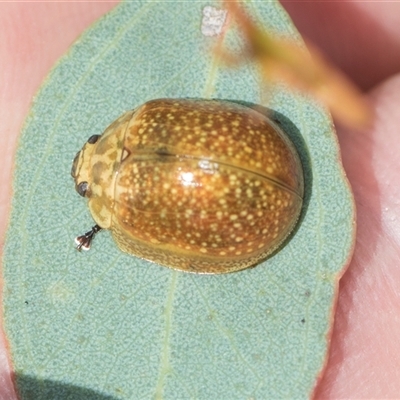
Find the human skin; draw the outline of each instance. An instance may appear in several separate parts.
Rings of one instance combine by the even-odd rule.
[[[330,352],[325,373],[315,392],[316,399],[361,398],[400,398],[400,392],[400,246],[400,189],[399,180],[400,160],[399,153],[400,114],[398,110],[400,102],[400,28],[400,2],[303,2],[283,1],[284,5],[301,31],[333,61],[347,72],[349,77],[363,89],[377,115],[372,127],[361,132],[337,127],[344,167],[354,192],[357,209],[357,235],[354,255],[347,271],[341,280]],[[13,160],[18,136],[32,99],[49,70],[85,28],[116,4],[109,2],[69,2],[23,3],[0,3],[0,157],[2,164],[0,171],[0,237],[2,246],[10,209]],[[5,339],[0,337],[0,400],[16,400],[11,380]]]

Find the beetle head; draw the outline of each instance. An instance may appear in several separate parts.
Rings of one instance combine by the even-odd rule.
[[[100,135],[92,135],[88,140],[80,151],[76,155],[73,161],[71,172],[71,176],[75,179],[75,188],[79,195],[83,197],[90,197],[90,186],[91,176],[90,172],[91,168],[91,157],[93,153],[94,149],[94,144],[99,140]]]

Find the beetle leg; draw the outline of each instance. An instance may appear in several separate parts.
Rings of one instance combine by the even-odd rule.
[[[83,235],[75,238],[76,248],[79,251],[84,250],[86,251],[90,249],[91,243],[96,233],[100,231],[102,229],[99,225],[95,224],[97,225],[93,226],[91,230],[87,232]]]

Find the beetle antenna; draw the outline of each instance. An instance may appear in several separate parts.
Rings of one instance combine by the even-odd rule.
[[[75,238],[76,248],[79,251],[84,250],[86,251],[90,249],[91,244],[94,237],[102,228],[98,225],[97,224],[93,226],[91,230],[87,232],[83,235]]]

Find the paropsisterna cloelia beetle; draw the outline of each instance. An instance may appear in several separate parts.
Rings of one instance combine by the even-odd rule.
[[[302,207],[304,187],[302,166],[295,147],[276,123],[262,113],[238,103],[219,100],[159,99],[150,101],[122,115],[100,135],[91,136],[73,161],[72,172],[77,192],[88,199],[89,208],[96,223],[92,230],[76,239],[78,249],[88,249],[95,234],[101,229],[110,229],[117,244],[122,251],[179,270],[200,273],[227,273],[253,266],[276,250],[294,229]]]

